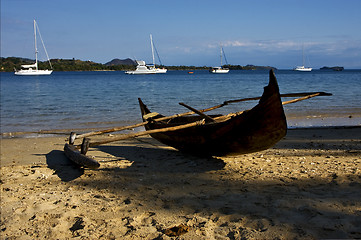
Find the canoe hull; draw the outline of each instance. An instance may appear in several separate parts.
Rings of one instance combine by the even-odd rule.
[[[245,154],[264,150],[270,148],[285,136],[287,131],[287,124],[279,92],[277,81],[272,70],[271,70],[269,85],[264,88],[264,92],[261,99],[257,105],[251,109],[238,114],[225,121],[207,124],[170,132],[158,133],[151,134],[152,137],[165,144],[173,147],[181,151],[197,155],[210,156],[220,156]],[[177,119],[173,119],[171,122],[167,123],[161,121],[148,123],[145,127],[148,130],[163,128],[191,122],[202,118],[197,116],[195,117],[181,117]],[[142,115],[150,113],[149,109],[140,100],[140,104]]]

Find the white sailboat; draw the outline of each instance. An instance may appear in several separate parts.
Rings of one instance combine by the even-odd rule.
[[[49,63],[51,68],[52,68],[52,66],[47,52],[43,41],[40,33],[39,28],[35,20],[34,21],[34,35],[35,55],[35,62],[34,64],[26,65],[21,65],[21,69],[20,70],[16,70],[15,68],[15,75],[29,76],[34,75],[49,75],[51,74],[53,70],[47,70],[49,69],[43,70],[38,69],[38,59],[37,40],[37,32],[38,32],[44,49]]]
[[[136,60],[137,63],[136,70],[132,71],[127,71],[124,73],[129,74],[151,74],[166,73],[168,69],[164,68],[157,68],[155,65],[155,60],[154,51],[155,47],[153,41],[151,33],[150,35],[150,39],[152,52],[152,56],[153,64],[151,65],[146,65],[145,61],[140,60]],[[159,59],[159,55],[157,53],[158,57]],[[160,62],[160,59],[159,60]]]
[[[227,68],[223,68],[222,63],[222,58],[223,54],[225,56],[222,46],[220,48],[220,67],[212,67],[210,70],[211,73],[228,73],[229,71],[229,69]]]
[[[313,70],[312,69],[311,67],[305,67],[304,51],[304,46],[302,46],[302,61],[303,65],[302,66],[298,66],[293,69],[295,71],[309,72]]]

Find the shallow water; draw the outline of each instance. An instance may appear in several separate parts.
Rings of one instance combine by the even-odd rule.
[[[170,71],[166,74],[148,75],[127,75],[119,70],[114,72],[54,72],[49,76],[16,76],[12,73],[1,73],[1,133],[25,131],[35,131],[53,129],[99,128],[126,125],[136,123],[141,121],[137,98],[140,97],[151,110],[167,115],[189,111],[177,103],[183,102],[197,109],[201,109],[220,104],[226,100],[261,96],[264,87],[268,82],[268,71],[232,71],[228,74],[211,74],[206,71],[194,71],[193,75],[185,71]],[[275,71],[281,93],[322,91],[332,93],[334,96],[319,97],[284,106],[289,127],[340,126],[361,125],[361,70],[345,70],[341,72],[327,71],[314,71],[306,73],[283,70]],[[219,109],[214,112],[223,114],[248,109],[255,105],[256,101],[238,103]]]

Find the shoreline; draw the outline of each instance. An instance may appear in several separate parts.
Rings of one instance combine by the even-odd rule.
[[[284,239],[361,238],[361,143],[361,127],[307,128],[289,129],[285,138],[268,150],[240,156],[209,158],[205,159],[183,154],[148,137],[116,142],[90,149],[87,155],[92,156],[102,165],[96,170],[78,168],[64,156],[63,149],[66,137],[24,138],[1,139],[1,236],[5,238],[32,238],[67,239],[72,238],[105,239],[175,239],[215,239],[219,238],[250,239]]]
[[[0,134],[0,139],[27,138],[47,138],[51,137],[62,136],[66,137],[70,135],[71,132],[75,132],[78,134],[82,134],[87,132],[94,131],[109,129],[116,126],[109,126],[111,127],[97,128],[88,128],[66,129],[57,129],[47,130],[31,131],[9,132],[5,132]],[[298,125],[294,126],[289,126],[287,130],[306,129],[346,129],[361,128],[361,125],[347,125],[313,126],[307,126]],[[137,128],[137,130],[130,130],[122,131],[122,133],[132,131],[138,132],[139,131],[144,131],[144,129]],[[118,134],[121,132],[114,132],[114,134]]]

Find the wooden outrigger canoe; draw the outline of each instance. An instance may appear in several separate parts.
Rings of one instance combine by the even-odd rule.
[[[322,92],[314,92],[298,93],[280,94],[277,81],[272,69],[269,74],[269,83],[264,89],[263,95],[260,97],[239,99],[226,101],[222,104],[201,110],[195,109],[183,103],[181,105],[191,110],[191,111],[170,116],[163,116],[155,112],[150,111],[139,97],[139,101],[143,122],[128,126],[124,126],[85,133],[78,135],[71,133],[69,140],[69,144],[65,144],[64,151],[67,157],[79,165],[90,168],[96,168],[100,166],[98,162],[91,158],[85,155],[89,147],[94,147],[99,145],[141,136],[148,134],[157,140],[165,144],[173,147],[181,151],[203,156],[219,156],[245,154],[264,150],[270,148],[285,136],[287,131],[287,125],[283,105],[293,103],[318,96],[329,96],[333,94]],[[225,115],[206,115],[204,112],[210,111],[232,103],[251,100],[259,100],[258,104],[251,109]],[[124,134],[99,141],[92,141],[87,137],[113,132],[117,132],[135,128],[145,126],[146,131]],[[283,102],[280,97],[301,97],[299,98]],[[80,145],[73,145],[76,138],[83,138],[83,143]],[[81,148],[81,153],[77,150]]]
[[[175,131],[150,134],[155,139],[165,144],[173,147],[181,151],[199,155],[223,156],[228,155],[252,153],[270,148],[286,135],[287,129],[287,124],[276,78],[272,70],[270,72],[269,84],[265,88],[262,96],[258,104],[252,109],[223,116],[217,115],[209,115],[205,124]],[[167,121],[151,121],[164,116],[158,115],[152,117],[151,111],[146,106],[139,98],[140,109],[144,120],[150,122],[145,125],[146,130],[151,130],[171,127],[201,120],[205,116],[191,116],[177,117]]]

